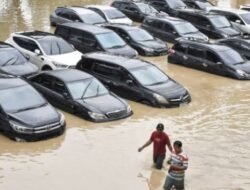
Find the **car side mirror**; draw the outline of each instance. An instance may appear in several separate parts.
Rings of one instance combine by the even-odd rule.
[[[222,65],[224,63],[220,62],[216,62],[217,65]]]
[[[36,51],[34,51],[37,56],[38,56],[42,55],[41,50],[37,49],[34,50]]]
[[[62,94],[65,99],[70,99],[70,97],[68,93],[64,92]]]
[[[126,80],[126,84],[130,86],[134,86],[134,84],[132,80]]]

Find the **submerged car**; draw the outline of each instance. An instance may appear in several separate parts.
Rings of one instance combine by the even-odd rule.
[[[132,20],[130,19],[124,14],[119,10],[114,7],[109,6],[105,5],[88,5],[87,8],[94,11],[105,19],[108,23],[119,24],[125,24],[132,25]]]
[[[28,32],[20,32],[12,33],[6,41],[7,42],[12,45],[16,48],[26,56],[30,58],[30,62],[38,66],[42,70],[49,70],[66,68],[75,67],[76,64],[80,59],[83,54],[73,48],[71,44],[68,43],[63,39],[50,33],[39,31],[32,31]]]
[[[157,56],[166,55],[168,52],[168,48],[166,44],[162,41],[161,40],[154,37],[149,33],[145,30],[139,27],[135,26],[121,25],[116,24],[114,25],[104,25],[104,27],[108,28],[114,31],[118,34],[132,47],[141,55],[148,56]]]
[[[242,80],[250,80],[250,62],[243,57],[236,51],[228,46],[211,43],[194,41],[186,40],[181,40],[173,46],[173,53],[168,56],[168,62],[171,63],[180,65],[196,69],[215,74],[229,77]]]
[[[115,7],[121,11],[131,19],[134,21],[138,22],[142,22],[146,16],[153,15],[157,15],[155,14],[159,13],[154,7],[144,2],[140,1],[134,1],[120,0],[116,0],[114,1],[113,1],[111,6]]]
[[[83,7],[77,7],[71,6],[73,7],[57,7],[54,12],[50,15],[50,24],[51,26],[55,26],[59,24],[62,24],[68,22],[80,22],[90,24],[100,25],[106,23],[105,19],[100,16],[100,15],[93,11]]]
[[[110,121],[125,118],[133,114],[132,113],[130,106],[122,99],[107,90],[102,83],[92,76],[87,73],[78,70],[72,69],[61,70],[47,71],[30,78],[31,81],[37,89],[39,91],[47,98],[50,103],[59,108],[87,119],[95,122],[99,122]]]
[[[98,51],[103,51],[111,53],[117,55],[125,56],[131,58],[135,57],[138,55],[137,51],[132,48],[116,33],[109,29],[92,25],[90,25],[82,23],[64,23],[66,24],[58,25],[55,31],[55,34],[62,37],[70,43],[73,44],[76,49],[83,53],[93,52]]]
[[[226,39],[218,40],[217,43],[225,45],[230,47],[234,49],[249,60],[250,60],[250,38],[245,39],[243,38],[230,38]]]
[[[150,32],[150,33],[156,37],[161,39],[161,40],[173,43],[179,38],[184,37],[190,37],[199,38],[203,40],[208,40],[208,37],[202,33],[193,25],[191,23],[181,19],[167,16],[165,15],[161,15],[157,16],[152,16],[145,18],[141,28],[143,28]]]
[[[38,67],[28,61],[28,59],[20,52],[15,48],[9,44],[2,42],[0,42],[0,72],[3,73],[18,76],[27,77],[34,74],[38,72]]]
[[[175,107],[184,104],[189,103],[191,100],[189,93],[183,86],[179,84],[168,76],[158,68],[154,65],[148,62],[138,59],[131,59],[124,57],[120,56],[116,56],[104,53],[91,53],[89,54],[85,54],[82,59],[78,64],[76,68],[84,71],[89,73],[93,75],[105,84],[111,91],[124,98],[143,103],[153,106],[158,107]]]
[[[0,74],[0,128],[3,133],[12,139],[19,141],[23,140],[28,141],[33,141],[53,136],[62,134],[64,132],[66,123],[63,115],[57,111],[30,85],[22,79]]]

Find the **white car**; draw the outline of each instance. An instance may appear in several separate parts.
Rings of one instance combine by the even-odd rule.
[[[73,68],[78,62],[81,59],[82,53],[74,49],[74,47],[63,39],[50,33],[38,31],[32,31],[28,32],[20,32],[12,33],[10,37],[5,41],[12,45],[20,51],[30,59],[30,62],[38,66],[42,70],[50,70],[66,68]]]
[[[246,4],[244,5],[240,5],[240,9],[243,10],[250,11],[250,4]]]
[[[246,11],[247,10],[242,10],[230,8],[212,7],[210,9],[209,7],[209,12],[217,13],[226,17],[231,22],[233,26],[244,34],[250,34],[250,12]]]
[[[94,11],[104,18],[108,23],[117,24],[123,24],[132,25],[132,20],[130,19],[123,13],[119,10],[113,7],[105,5],[88,5],[87,8],[92,10]]]

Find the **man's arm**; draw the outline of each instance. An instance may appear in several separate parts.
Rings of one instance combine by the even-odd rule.
[[[141,152],[145,147],[149,146],[152,142],[152,140],[150,138],[142,147],[138,148],[138,152]]]

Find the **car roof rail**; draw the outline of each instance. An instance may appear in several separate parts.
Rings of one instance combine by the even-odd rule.
[[[18,78],[18,77],[8,74],[2,73],[0,73],[0,79],[7,78]]]
[[[210,43],[210,41],[208,40],[204,40],[203,38],[193,37],[180,37],[175,39],[177,40],[175,41],[190,41],[197,42],[206,43]]]

